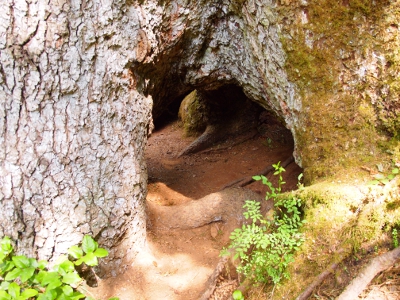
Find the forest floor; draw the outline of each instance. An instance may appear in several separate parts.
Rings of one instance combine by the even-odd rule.
[[[148,190],[147,203],[148,211],[147,240],[150,251],[146,254],[139,254],[137,261],[121,277],[113,278],[99,282],[99,287],[92,290],[101,298],[116,296],[122,300],[141,299],[154,299],[183,300],[198,299],[206,287],[207,280],[214,270],[218,262],[221,249],[229,243],[230,232],[241,224],[239,220],[225,223],[216,222],[194,229],[173,229],[152,226],[157,215],[157,209],[161,206],[177,206],[219,191],[227,184],[242,177],[256,175],[272,164],[285,160],[293,154],[293,142],[289,131],[270,123],[269,134],[259,134],[249,139],[242,136],[238,136],[200,153],[179,157],[179,153],[196,138],[183,138],[183,131],[177,120],[155,131],[148,140],[146,155],[148,174]],[[295,163],[291,163],[284,174],[285,190],[295,189],[298,175],[303,171]],[[222,294],[229,296],[236,285],[236,281],[224,281],[224,287],[220,288],[213,299],[223,299]],[[265,187],[258,181],[245,187],[265,196]],[[269,175],[271,181],[273,176]]]
[[[241,225],[241,220],[229,220],[229,222],[213,222],[207,225],[191,229],[172,229],[168,227],[168,220],[162,219],[166,226],[160,226],[156,219],[160,208],[178,206],[219,191],[226,185],[240,178],[259,174],[264,169],[279,161],[284,161],[293,154],[293,140],[289,132],[274,124],[265,124],[258,134],[249,139],[244,136],[234,137],[200,153],[179,157],[179,153],[196,139],[183,137],[183,131],[178,120],[157,129],[149,138],[146,151],[146,157],[148,172],[147,219],[147,241],[148,251],[139,254],[135,262],[122,274],[117,277],[99,281],[99,287],[90,290],[97,299],[107,299],[111,297],[118,297],[122,300],[198,300],[207,288],[207,281],[219,262],[221,249],[229,244],[230,232]],[[396,265],[384,275],[377,279],[370,287],[369,292],[363,294],[362,299],[400,299],[400,266]],[[218,283],[217,288],[210,299],[230,299],[231,293],[238,285],[237,279],[225,278]],[[330,276],[310,299],[334,299],[330,295],[337,294],[335,276]],[[283,175],[285,182],[284,191],[296,189],[298,176],[303,170],[294,163],[290,163]],[[349,263],[340,267],[351,277],[356,275],[362,265]],[[255,182],[245,187],[265,196],[266,188],[259,182]],[[269,299],[261,290],[259,296],[251,299]],[[269,173],[268,179],[274,181],[273,175]]]

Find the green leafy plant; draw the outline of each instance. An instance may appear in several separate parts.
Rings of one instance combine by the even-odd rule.
[[[86,296],[79,291],[79,287],[83,281],[75,269],[75,267],[84,263],[90,266],[96,266],[98,262],[97,258],[108,256],[107,250],[98,247],[98,243],[93,240],[94,239],[87,235],[83,238],[81,246],[72,246],[67,252],[76,260],[72,261],[65,255],[59,257],[52,269],[47,269],[48,263],[45,259],[38,261],[33,258],[29,258],[24,255],[14,255],[14,249],[9,237],[5,237],[1,240],[0,259],[0,300],[24,300],[28,299],[49,300],[76,300],[84,298],[87,300],[92,300],[92,298]],[[108,300],[118,300],[118,298],[111,298]]]
[[[304,241],[303,237],[299,230],[304,222],[301,219],[301,200],[292,194],[283,197],[282,192],[283,179],[282,174],[285,170],[279,163],[273,165],[275,170],[274,175],[278,177],[278,184],[276,187],[264,176],[254,176],[253,179],[262,181],[262,183],[268,186],[269,190],[266,194],[266,199],[273,199],[275,203],[275,208],[273,218],[267,218],[261,214],[261,203],[251,200],[247,200],[244,206],[245,210],[244,217],[251,220],[251,224],[245,224],[240,228],[234,230],[231,234],[230,239],[232,240],[229,248],[234,250],[235,254],[234,259],[240,258],[240,264],[237,268],[237,271],[246,277],[256,282],[278,284],[284,278],[289,278],[289,274],[286,270],[289,263],[293,261],[293,257],[294,253]],[[228,253],[227,249],[224,249],[221,254],[224,255]]]
[[[233,299],[236,300],[243,300],[245,299],[241,291],[239,290],[235,290],[232,295]]]
[[[398,167],[396,166],[392,168],[391,172],[387,175],[386,176],[383,172],[383,168],[382,164],[379,164],[377,165],[378,173],[372,176],[375,178],[368,183],[371,185],[376,185],[380,184],[381,185],[385,185],[388,183],[398,175],[399,175],[400,171]]]

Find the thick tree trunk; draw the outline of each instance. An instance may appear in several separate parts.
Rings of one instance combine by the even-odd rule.
[[[124,236],[130,239],[124,249],[145,243],[145,220],[143,204],[146,191],[146,171],[143,153],[147,135],[151,127],[151,108],[154,99],[153,115],[157,116],[172,102],[194,89],[210,92],[232,84],[239,86],[249,99],[274,112],[292,133],[295,143],[294,159],[305,168],[305,178],[321,176],[347,165],[351,157],[374,156],[380,151],[378,134],[373,127],[379,125],[395,136],[398,131],[398,57],[391,54],[398,45],[398,3],[389,1],[368,2],[361,6],[349,7],[348,3],[322,1],[223,0],[173,1],[75,0],[2,0],[0,7],[0,235],[9,235],[16,240],[21,251],[47,258],[64,251],[87,233],[95,236],[105,247],[112,247]],[[111,252],[112,258],[120,258],[131,251]],[[361,158],[353,165],[360,166]],[[295,83],[302,89],[301,95]]]
[[[143,152],[151,120],[152,100],[132,89],[127,65],[136,59],[135,47],[138,42],[139,22],[137,13],[121,1],[44,1],[0,1],[0,219],[0,236],[9,235],[17,242],[18,250],[28,254],[48,258],[66,251],[69,246],[79,242],[85,233],[95,237],[105,246],[110,248],[126,234],[138,246],[142,245],[145,239],[144,199],[146,191],[146,171]],[[111,257],[117,258],[126,254],[112,252]]]

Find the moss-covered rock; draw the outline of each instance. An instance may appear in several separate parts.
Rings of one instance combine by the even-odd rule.
[[[197,136],[204,132],[207,125],[207,114],[206,103],[201,99],[201,95],[195,90],[187,95],[181,103],[178,114],[179,118],[182,122],[184,130],[186,136]]]

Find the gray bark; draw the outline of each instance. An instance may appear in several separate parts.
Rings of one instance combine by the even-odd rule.
[[[125,235],[138,244],[144,244],[145,224],[143,204],[146,191],[146,171],[143,152],[151,121],[152,98],[156,102],[154,113],[161,111],[163,103],[197,86],[210,89],[232,82],[242,86],[245,93],[255,101],[280,113],[289,128],[293,123],[292,109],[298,108],[293,85],[289,83],[283,70],[285,60],[274,15],[272,1],[251,2],[246,6],[228,1],[148,1],[130,2],[106,0],[80,1],[42,1],[8,0],[0,2],[0,85],[1,113],[0,130],[1,188],[0,235],[8,235],[18,242],[18,248],[28,254],[46,258],[65,252],[68,247],[78,242],[84,234],[94,235],[105,247],[111,247]],[[120,257],[126,254],[111,252],[112,257]]]
[[[43,258],[50,258],[66,251],[68,247],[79,242],[84,234],[89,234],[97,238],[103,246],[110,248],[125,235],[139,247],[145,242],[144,199],[146,191],[146,169],[143,154],[145,144],[151,121],[152,97],[145,97],[132,88],[128,66],[136,57],[135,47],[139,42],[139,16],[137,10],[121,1],[43,1],[7,0],[0,2],[0,202],[0,236],[9,235],[15,240],[20,251]],[[126,255],[112,252],[111,257],[120,257]]]

